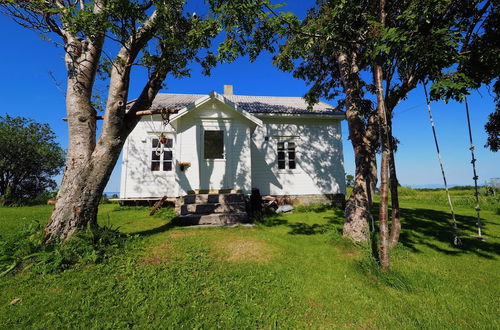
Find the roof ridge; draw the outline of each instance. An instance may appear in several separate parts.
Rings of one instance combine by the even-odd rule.
[[[213,91],[207,94],[182,93],[159,93],[156,95],[178,95],[195,96],[199,96],[201,97],[210,95],[213,92],[215,92],[220,95],[226,97],[242,97],[263,98],[280,98],[285,99],[283,98],[294,99],[300,99],[304,101],[304,103],[308,103],[307,102],[303,96],[284,96],[262,95],[248,95],[238,94],[226,95],[215,91]],[[336,107],[324,101],[320,100],[314,104],[319,104],[321,103],[333,107],[331,108],[336,108]]]
[[[266,95],[250,95],[238,94],[226,95],[222,93],[215,91],[218,94],[226,97],[237,96],[256,97],[267,97],[286,98],[297,98],[304,99],[304,97],[302,96],[286,96]],[[192,93],[159,93],[156,95],[201,95],[205,96],[205,95],[209,96],[212,91],[211,92],[206,94]],[[326,103],[322,101],[318,101],[324,103]]]
[[[210,95],[208,94],[186,93],[157,93],[157,95],[190,95],[192,96],[197,95],[195,96],[201,95],[205,96],[206,95]]]

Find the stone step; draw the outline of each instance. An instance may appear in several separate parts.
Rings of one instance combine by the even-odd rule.
[[[247,212],[240,212],[238,213],[225,213],[203,214],[194,214],[182,215],[174,219],[173,222],[176,225],[184,226],[195,225],[225,225],[239,223],[245,223],[249,222]]]
[[[246,197],[242,194],[193,194],[191,195],[187,195],[180,198],[180,204],[205,204],[214,203],[223,204],[244,202]]]
[[[181,215],[185,215],[190,213],[199,214],[222,213],[239,213],[246,212],[246,204],[243,202],[239,202],[237,203],[226,203],[220,204],[222,203],[204,204],[185,204],[181,206],[178,211]]]

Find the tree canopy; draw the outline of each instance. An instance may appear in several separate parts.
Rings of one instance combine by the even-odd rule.
[[[268,45],[267,41],[272,35],[266,25],[266,8],[274,8],[268,1],[228,0],[212,0],[205,2],[204,14],[188,13],[186,0],[47,0],[21,1],[7,0],[0,2],[0,12],[7,15],[24,27],[37,30],[47,39],[63,47],[65,64],[67,71],[66,105],[69,133],[69,144],[64,175],[51,219],[45,230],[48,242],[55,236],[64,240],[90,223],[94,229],[97,225],[97,210],[100,198],[126,139],[140,119],[138,112],[149,109],[167,77],[178,77],[189,76],[192,62],[200,63],[206,74],[219,62],[227,62],[246,52],[253,58]],[[140,66],[148,71],[138,96],[129,97],[131,79],[141,76],[131,76],[132,71]],[[102,129],[98,137],[97,123],[97,110],[104,110]],[[99,93],[96,88],[96,77],[103,77],[106,91]],[[212,43],[218,35],[218,46]]]
[[[6,116],[0,116],[0,197],[6,204],[23,202],[21,201],[34,198],[48,189],[56,189],[56,184],[53,177],[61,172],[64,162],[64,151],[55,140],[55,136],[48,124],[40,124],[26,118]]]
[[[423,1],[409,0],[398,1],[386,0],[374,1],[366,0],[344,1],[317,0],[315,6],[309,10],[305,19],[299,20],[295,17],[282,16],[283,28],[280,32],[283,39],[274,63],[282,70],[292,72],[295,77],[305,80],[311,87],[305,96],[311,104],[322,98],[338,100],[338,106],[345,109],[349,128],[349,136],[355,153],[356,173],[354,188],[347,206],[344,234],[356,240],[368,240],[368,226],[373,190],[369,183],[376,180],[376,171],[372,170],[377,150],[382,146],[380,224],[381,242],[385,242],[381,234],[387,235],[387,228],[383,228],[387,214],[387,165],[390,170],[392,209],[391,245],[397,243],[400,229],[396,170],[394,152],[395,140],[392,136],[392,111],[420,83],[431,82],[431,94],[434,99],[450,99],[463,100],[471,89],[498,81],[498,69],[489,67],[498,63],[497,28],[498,6],[496,2],[473,0],[468,1],[436,0]],[[486,127],[494,132],[495,125]]]

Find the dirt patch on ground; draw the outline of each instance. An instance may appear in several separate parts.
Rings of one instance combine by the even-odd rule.
[[[234,237],[230,238],[226,237],[223,240],[216,242],[214,246],[215,252],[221,259],[233,262],[242,262],[265,263],[272,259],[276,255],[276,251],[267,243],[252,238],[248,238]]]
[[[179,232],[174,232],[169,235],[170,238],[176,238],[185,237],[194,236],[197,234],[193,231],[188,232],[184,231],[177,231]]]
[[[179,255],[172,247],[172,244],[169,242],[164,242],[154,247],[148,251],[146,256],[140,258],[139,263],[147,265],[157,265],[170,262],[172,258]]]
[[[360,256],[360,252],[356,251],[350,251],[341,249],[337,249],[338,255],[340,258],[349,259],[354,259]]]

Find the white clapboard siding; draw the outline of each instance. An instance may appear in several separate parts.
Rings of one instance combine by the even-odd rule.
[[[161,126],[161,121],[159,115],[153,116],[154,121],[153,125],[149,116],[143,117],[137,126],[129,136],[125,144],[123,159],[120,198],[142,198],[164,196],[178,196],[185,195],[188,191],[202,188],[204,171],[199,161],[204,161],[201,146],[202,141],[203,127],[210,129],[223,128],[227,130],[227,142],[225,166],[225,186],[220,188],[236,189],[246,193],[251,193],[251,151],[250,147],[251,131],[256,125],[243,116],[217,100],[211,100],[198,108],[194,109],[174,123],[170,130],[174,137],[174,168],[172,172],[150,171],[151,138],[155,136],[154,131],[158,131]],[[180,171],[179,162],[190,162],[191,166],[184,171]]]
[[[299,195],[345,193],[345,185],[340,120],[323,116],[321,119],[301,116],[272,116],[255,114],[250,119],[248,114],[243,114],[217,98],[212,98],[183,114],[168,127],[168,133],[174,139],[173,156],[173,171],[151,171],[151,138],[157,136],[161,126],[161,119],[159,115],[143,117],[127,139],[124,148],[121,178],[120,198],[128,199],[141,198],[175,197],[185,195],[188,191],[203,188],[207,185],[207,170],[219,171],[224,168],[224,189],[236,189],[249,194],[252,188],[258,188],[262,194],[286,195]],[[226,139],[225,160],[210,169],[211,164],[203,159],[203,130],[223,128],[227,131]],[[279,170],[277,164],[277,142],[281,139],[292,139],[296,144],[296,156],[297,168],[293,170]],[[186,171],[181,171],[178,162],[190,162],[191,166]]]
[[[157,136],[157,132],[161,126],[161,121],[159,116],[155,116],[153,124],[148,116],[143,118],[129,136],[125,144],[124,150],[121,178],[120,198],[144,198],[162,196],[174,196],[178,193],[175,184],[177,173],[178,168],[174,165],[173,171],[169,172],[159,171],[151,171],[151,158],[152,154],[151,139]],[[175,165],[177,154],[176,141],[177,137],[173,130],[170,126],[167,133],[174,139],[173,158]]]
[[[316,120],[312,119],[272,118],[261,118],[264,122],[263,128],[256,128],[252,142],[252,178],[254,186],[260,189],[261,194],[284,195],[282,194],[295,195],[345,193],[345,184],[340,121],[328,119]],[[279,170],[277,163],[277,143],[281,140],[293,140],[296,144],[296,170]]]

